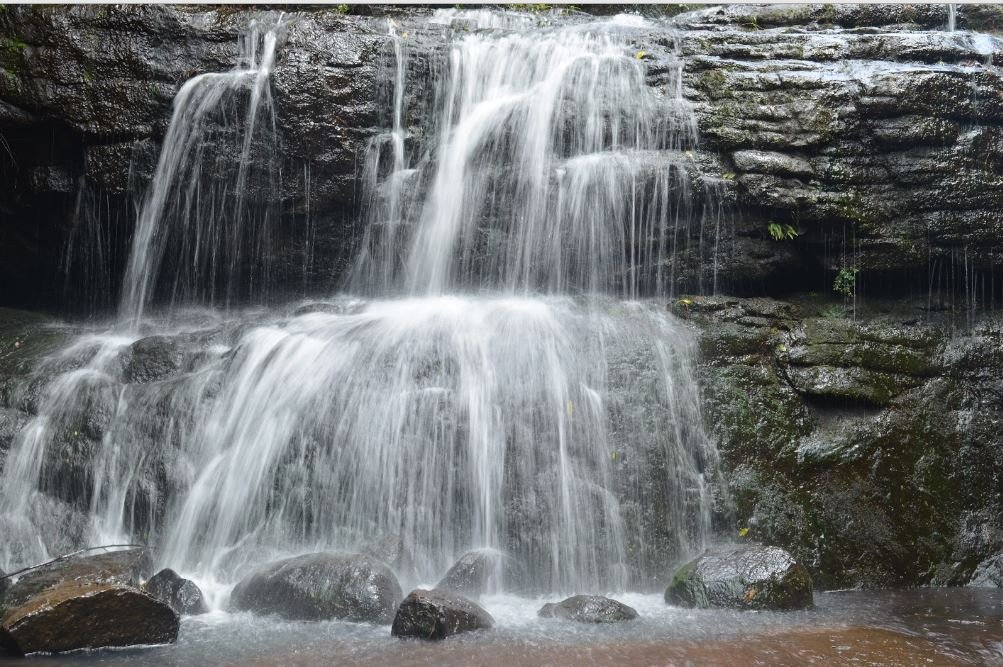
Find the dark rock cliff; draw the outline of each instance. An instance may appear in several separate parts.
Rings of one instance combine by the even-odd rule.
[[[717,184],[729,208],[721,232],[727,239],[715,261],[719,291],[770,295],[790,290],[792,282],[828,291],[839,268],[856,267],[859,293],[891,295],[934,288],[951,301],[995,301],[998,284],[1003,107],[996,41],[983,31],[996,30],[997,8],[965,5],[958,7],[958,32],[946,32],[947,9],[938,5],[712,6],[659,21],[635,37],[653,86],[668,86],[666,72],[683,59],[683,95],[695,105],[701,140],[693,168]],[[229,70],[236,63],[238,34],[253,22],[273,24],[278,13],[160,6],[74,8],[7,7],[0,15],[0,135],[4,140],[0,158],[0,263],[4,288],[0,303],[91,310],[114,302],[140,197],[153,169],[174,95],[185,80],[201,72]],[[387,65],[387,16],[346,16],[333,9],[287,12],[272,83],[282,144],[282,215],[271,240],[273,292],[327,291],[339,283],[359,235],[356,177],[364,144],[389,113],[377,74]],[[427,28],[424,9],[388,10],[411,35],[412,68],[427,68],[426,54],[442,49],[441,33]],[[709,262],[693,261],[677,289],[709,291]],[[774,241],[769,232],[770,223],[794,227],[797,239]],[[577,14],[553,20],[586,20]]]

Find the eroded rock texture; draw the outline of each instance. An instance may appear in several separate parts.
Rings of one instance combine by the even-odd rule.
[[[985,316],[968,332],[956,332],[949,317],[922,319],[903,301],[858,312],[856,318],[842,309],[809,300],[794,302],[720,297],[694,298],[676,303],[672,311],[696,324],[700,339],[705,419],[717,441],[734,507],[722,509],[735,518],[727,528],[750,539],[783,546],[811,571],[819,587],[914,585],[923,583],[960,584],[968,581],[978,566],[1003,548],[1001,479],[1003,448],[998,426],[1002,421],[1003,327],[996,316]]]

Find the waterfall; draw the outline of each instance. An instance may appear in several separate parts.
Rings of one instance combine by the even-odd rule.
[[[200,75],[182,86],[133,246],[120,316],[139,327],[84,336],[37,370],[38,381],[49,379],[37,415],[19,435],[8,457],[0,497],[0,524],[9,530],[0,564],[6,569],[56,552],[71,532],[78,543],[146,539],[156,542],[158,561],[204,580],[232,583],[268,559],[316,550],[366,550],[379,541],[394,541],[410,558],[395,565],[404,584],[434,583],[457,557],[473,547],[502,550],[522,566],[521,574],[496,584],[514,590],[583,592],[658,588],[672,563],[702,547],[710,535],[711,479],[717,454],[703,427],[693,366],[694,340],[657,299],[673,293],[675,253],[713,208],[694,196],[690,181],[697,126],[682,93],[681,60],[667,70],[661,90],[648,84],[645,60],[629,40],[636,18],[556,28],[514,12],[439,10],[430,21],[449,37],[427,88],[409,78],[411,44],[400,26],[388,25],[385,76],[387,123],[369,142],[361,169],[366,235],[350,276],[348,292],[323,301],[270,310],[188,309],[242,289],[244,250],[268,217],[249,196],[256,143],[274,136],[256,129],[273,123],[268,80],[275,56],[275,31],[247,37],[243,62],[229,73]],[[207,189],[201,173],[216,141],[241,156],[234,179]],[[214,113],[239,97],[244,111],[239,125],[218,133]],[[146,307],[162,288],[175,306],[163,320],[150,320]],[[42,497],[54,507],[43,521],[27,509]],[[458,20],[481,28],[475,32],[451,29]]]
[[[406,79],[400,37],[393,37],[395,55],[393,128],[371,145],[364,174],[367,199],[380,204],[370,208],[369,233],[350,287],[357,292],[435,294],[484,289],[562,294],[612,292],[631,297],[667,291],[666,255],[673,248],[669,237],[700,223],[704,207],[687,191],[697,128],[689,104],[682,98],[681,65],[673,70],[665,93],[647,85],[642,52],[630,50],[622,23],[462,34],[446,52],[442,76],[414,94],[428,96],[435,113],[423,131],[432,138],[413,165],[403,157],[401,107]],[[484,11],[465,13],[483,29],[506,16]],[[409,182],[428,182],[422,199],[403,205]],[[436,19],[456,21],[465,14],[441,9]],[[386,141],[393,149],[393,160],[383,159]],[[380,164],[390,164],[389,172],[380,174]]]
[[[226,303],[241,289],[240,280],[250,280],[246,265],[260,261],[270,215],[268,203],[277,199],[272,161],[278,155],[269,80],[274,61],[278,26],[263,33],[254,25],[241,41],[241,59],[230,72],[200,74],[184,84],[175,98],[171,121],[148,193],[140,209],[125,278],[119,316],[135,325],[140,321],[156,289],[166,289],[172,300],[185,301],[198,296],[211,303],[220,291]],[[165,287],[162,263],[170,250],[173,284]],[[255,207],[248,206],[251,188],[261,188],[266,192],[257,194]],[[242,122],[234,124],[231,119],[244,109]]]

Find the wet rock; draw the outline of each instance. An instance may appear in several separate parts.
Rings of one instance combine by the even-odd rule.
[[[148,550],[139,548],[122,550],[90,556],[76,556],[45,565],[20,575],[7,591],[4,602],[8,609],[18,607],[48,590],[68,584],[78,585],[105,584],[138,588],[140,584],[152,571],[152,562]]]
[[[812,580],[806,569],[786,551],[777,547],[745,547],[705,554],[678,569],[665,593],[665,599],[669,604],[687,607],[788,610],[806,608],[812,606]]]
[[[285,618],[297,620],[315,620],[338,619],[363,622],[390,623],[402,596],[396,577],[386,565],[370,557],[358,554],[313,553],[279,561],[264,566],[240,582],[231,593],[231,605],[238,610],[251,611],[258,614],[277,614]]]
[[[638,615],[637,611],[631,607],[612,599],[600,596],[590,595],[576,595],[557,603],[547,603],[538,612],[539,616],[545,618],[557,618],[571,620],[586,623],[611,623],[636,619]]]
[[[478,549],[465,553],[447,572],[437,586],[436,590],[445,590],[476,598],[487,591],[493,581],[501,582],[517,577],[520,568],[513,559],[498,551],[490,549]]]
[[[437,589],[429,590],[418,589],[410,593],[401,603],[393,620],[391,635],[399,637],[412,637],[433,640],[440,640],[453,635],[476,630],[493,628],[494,619],[488,612],[473,602],[452,592]]]
[[[0,622],[0,644],[15,654],[27,654],[39,652],[61,652],[81,649],[159,644],[174,642],[178,634],[179,618],[169,606],[134,588],[117,584],[85,583],[65,581],[18,605],[9,607]]]
[[[207,613],[208,609],[201,591],[193,581],[181,577],[171,569],[164,569],[153,576],[142,586],[145,592],[169,606],[179,615],[197,615]]]
[[[0,568],[0,613],[3,613],[4,605],[3,601],[6,591],[9,586],[10,579],[7,577],[5,572]]]
[[[140,340],[132,344],[126,354],[126,362],[124,373],[126,381],[132,383],[147,383],[165,379],[178,372],[181,362],[181,354],[176,341],[165,336],[151,336]]]
[[[980,563],[977,567],[968,586],[983,588],[1003,588],[1003,554],[998,554]]]

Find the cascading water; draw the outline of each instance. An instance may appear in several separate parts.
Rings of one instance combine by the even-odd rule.
[[[702,427],[689,337],[660,304],[620,300],[672,292],[673,253],[712,208],[691,196],[687,165],[696,134],[676,68],[663,92],[648,86],[644,61],[629,44],[629,20],[556,29],[535,27],[525,14],[445,11],[432,21],[470,20],[490,31],[447,31],[451,41],[427,101],[408,79],[407,35],[391,26],[388,128],[372,139],[363,170],[368,233],[351,277],[351,294],[286,312],[175,311],[168,322],[141,322],[159,335],[142,338],[137,328],[80,340],[39,371],[67,368],[46,388],[37,416],[19,435],[4,468],[0,518],[9,535],[0,563],[5,569],[39,560],[71,542],[156,541],[159,561],[204,580],[231,583],[264,560],[314,550],[356,550],[390,539],[411,556],[408,568],[396,563],[404,583],[434,582],[461,553],[476,547],[502,550],[524,566],[520,579],[496,584],[545,591],[648,589],[662,584],[669,566],[708,539],[710,519],[709,473],[717,456]],[[120,317],[137,324],[163,280],[163,258],[201,270],[224,271],[227,294],[237,289],[239,250],[256,229],[241,223],[261,215],[246,197],[246,159],[258,125],[271,123],[267,90],[276,38],[269,32],[262,53],[229,74],[197,76],[180,90],[158,169],[138,224]],[[197,172],[215,135],[207,118],[233,91],[251,86],[252,100],[236,135],[241,138],[234,195],[242,203],[217,216],[224,192],[201,193]],[[171,301],[212,303],[216,277],[177,285]],[[429,108],[425,146],[410,134],[411,114]],[[54,507],[43,521],[27,509],[41,497]],[[204,261],[221,253],[226,270]]]
[[[171,302],[214,301],[222,294],[225,304],[262,281],[267,255],[263,248],[271,215],[270,204],[278,199],[273,160],[278,153],[269,83],[279,27],[263,33],[254,25],[241,42],[241,59],[231,72],[202,74],[186,82],[175,98],[173,114],[151,185],[140,211],[125,277],[120,316],[135,324],[140,321],[153,294],[160,288],[171,296]],[[162,274],[164,256],[170,256],[170,282]],[[243,122],[233,122],[243,109]]]

